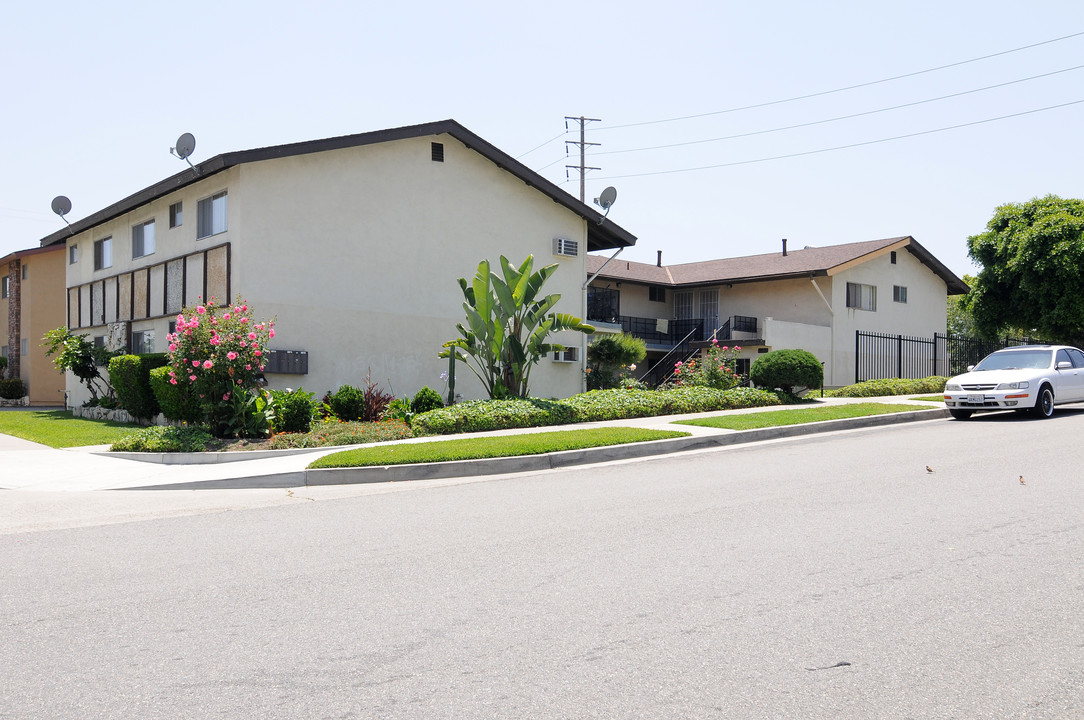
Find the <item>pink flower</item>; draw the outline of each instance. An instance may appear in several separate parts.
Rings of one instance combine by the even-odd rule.
[[[252,370],[251,369],[251,365],[250,364],[246,364],[245,366],[245,370],[248,371]]]
[[[193,360],[192,362],[192,366],[195,367],[199,367],[200,363],[198,360]]]
[[[729,350],[729,348],[728,346],[724,346],[721,348],[725,351]]]
[[[735,346],[734,350],[737,351],[741,351],[742,348],[739,346]]]
[[[203,363],[203,368],[206,369],[211,369],[213,366],[213,362],[210,360],[205,360]]]
[[[238,356],[236,352],[232,351],[231,351],[227,353],[227,357],[230,361],[235,360]]]
[[[205,314],[207,309],[203,306],[197,306],[196,310],[198,314]]]
[[[247,323],[249,319],[246,317],[242,317],[240,321],[243,324]]]
[[[177,381],[175,377],[172,377],[170,380],[170,384],[175,385],[177,385]]]
[[[718,344],[718,340],[717,339],[713,337],[711,341],[712,343],[712,344],[716,345]],[[724,348],[725,350],[725,347]]]
[[[195,375],[190,375],[189,378],[190,381],[195,382],[197,379]]]
[[[240,342],[240,347],[247,347],[247,343],[243,340],[241,341]]]
[[[675,368],[679,368],[683,366],[683,362],[680,361],[675,363]]]
[[[225,393],[222,398],[224,402],[225,401],[228,401],[230,397],[230,395],[229,393]]]
[[[274,338],[275,336],[275,331],[272,329],[270,329],[269,332],[269,338]]]
[[[256,340],[257,336],[255,332],[250,332],[247,336],[249,340]]]
[[[258,357],[262,356],[262,352],[258,349],[254,351],[254,355]]]
[[[168,348],[170,352],[174,352],[176,351],[177,347],[175,343],[170,343],[168,347]]]
[[[223,315],[223,320],[227,320],[230,319],[231,315],[229,312],[228,312]]]
[[[209,340],[210,344],[214,346],[218,346],[221,342],[219,336],[215,335],[214,335]]]

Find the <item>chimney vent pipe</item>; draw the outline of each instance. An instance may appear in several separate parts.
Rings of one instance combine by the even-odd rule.
[[[662,267],[662,251],[658,249],[657,254],[657,267]]]
[[[787,256],[787,239],[783,237],[782,242],[782,254],[784,257]]]

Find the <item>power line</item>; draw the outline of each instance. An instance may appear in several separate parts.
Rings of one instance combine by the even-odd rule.
[[[668,144],[636,148],[590,153],[593,156],[609,155],[671,148],[722,141],[778,132],[828,123],[870,115],[911,107],[1012,85],[1084,68],[1084,64],[1073,67],[997,84],[903,104],[841,116],[769,129],[719,137]]]
[[[527,151],[519,155],[514,158],[518,160],[530,154],[567,134],[568,131],[566,127],[566,130],[550,139]]]
[[[730,113],[782,104],[856,89],[921,75],[1009,54],[1041,46],[1084,35],[1083,31],[1052,39],[957,62],[886,78],[804,95],[722,110],[684,116],[641,122],[599,127],[596,131],[600,131],[672,122]]]
[[[1084,103],[1084,99],[972,122],[874,140],[808,151],[756,159],[696,167],[641,173],[637,173],[599,178],[599,180],[609,180],[680,173],[745,165],[817,154],[888,142],[931,134],[998,121],[1037,113]]]

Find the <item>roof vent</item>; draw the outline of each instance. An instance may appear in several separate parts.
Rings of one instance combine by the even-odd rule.
[[[782,254],[784,257],[787,256],[787,239],[783,237],[782,242]]]
[[[433,162],[444,162],[444,147],[443,143],[433,142],[431,144],[431,156]]]

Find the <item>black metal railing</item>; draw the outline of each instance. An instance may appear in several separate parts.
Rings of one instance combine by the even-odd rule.
[[[856,331],[855,358],[855,381],[890,378],[920,378],[930,376],[952,376],[965,372],[968,366],[976,364],[988,354],[1004,347],[1044,343],[1037,339],[1008,337],[993,339],[984,339],[935,333],[931,338]]]
[[[686,362],[691,356],[700,353],[699,348],[692,347],[694,342],[702,339],[702,326],[695,328],[677,342],[665,355],[652,365],[650,369],[639,377],[640,381],[651,387],[656,387],[667,381],[674,373],[674,368],[677,362]]]

